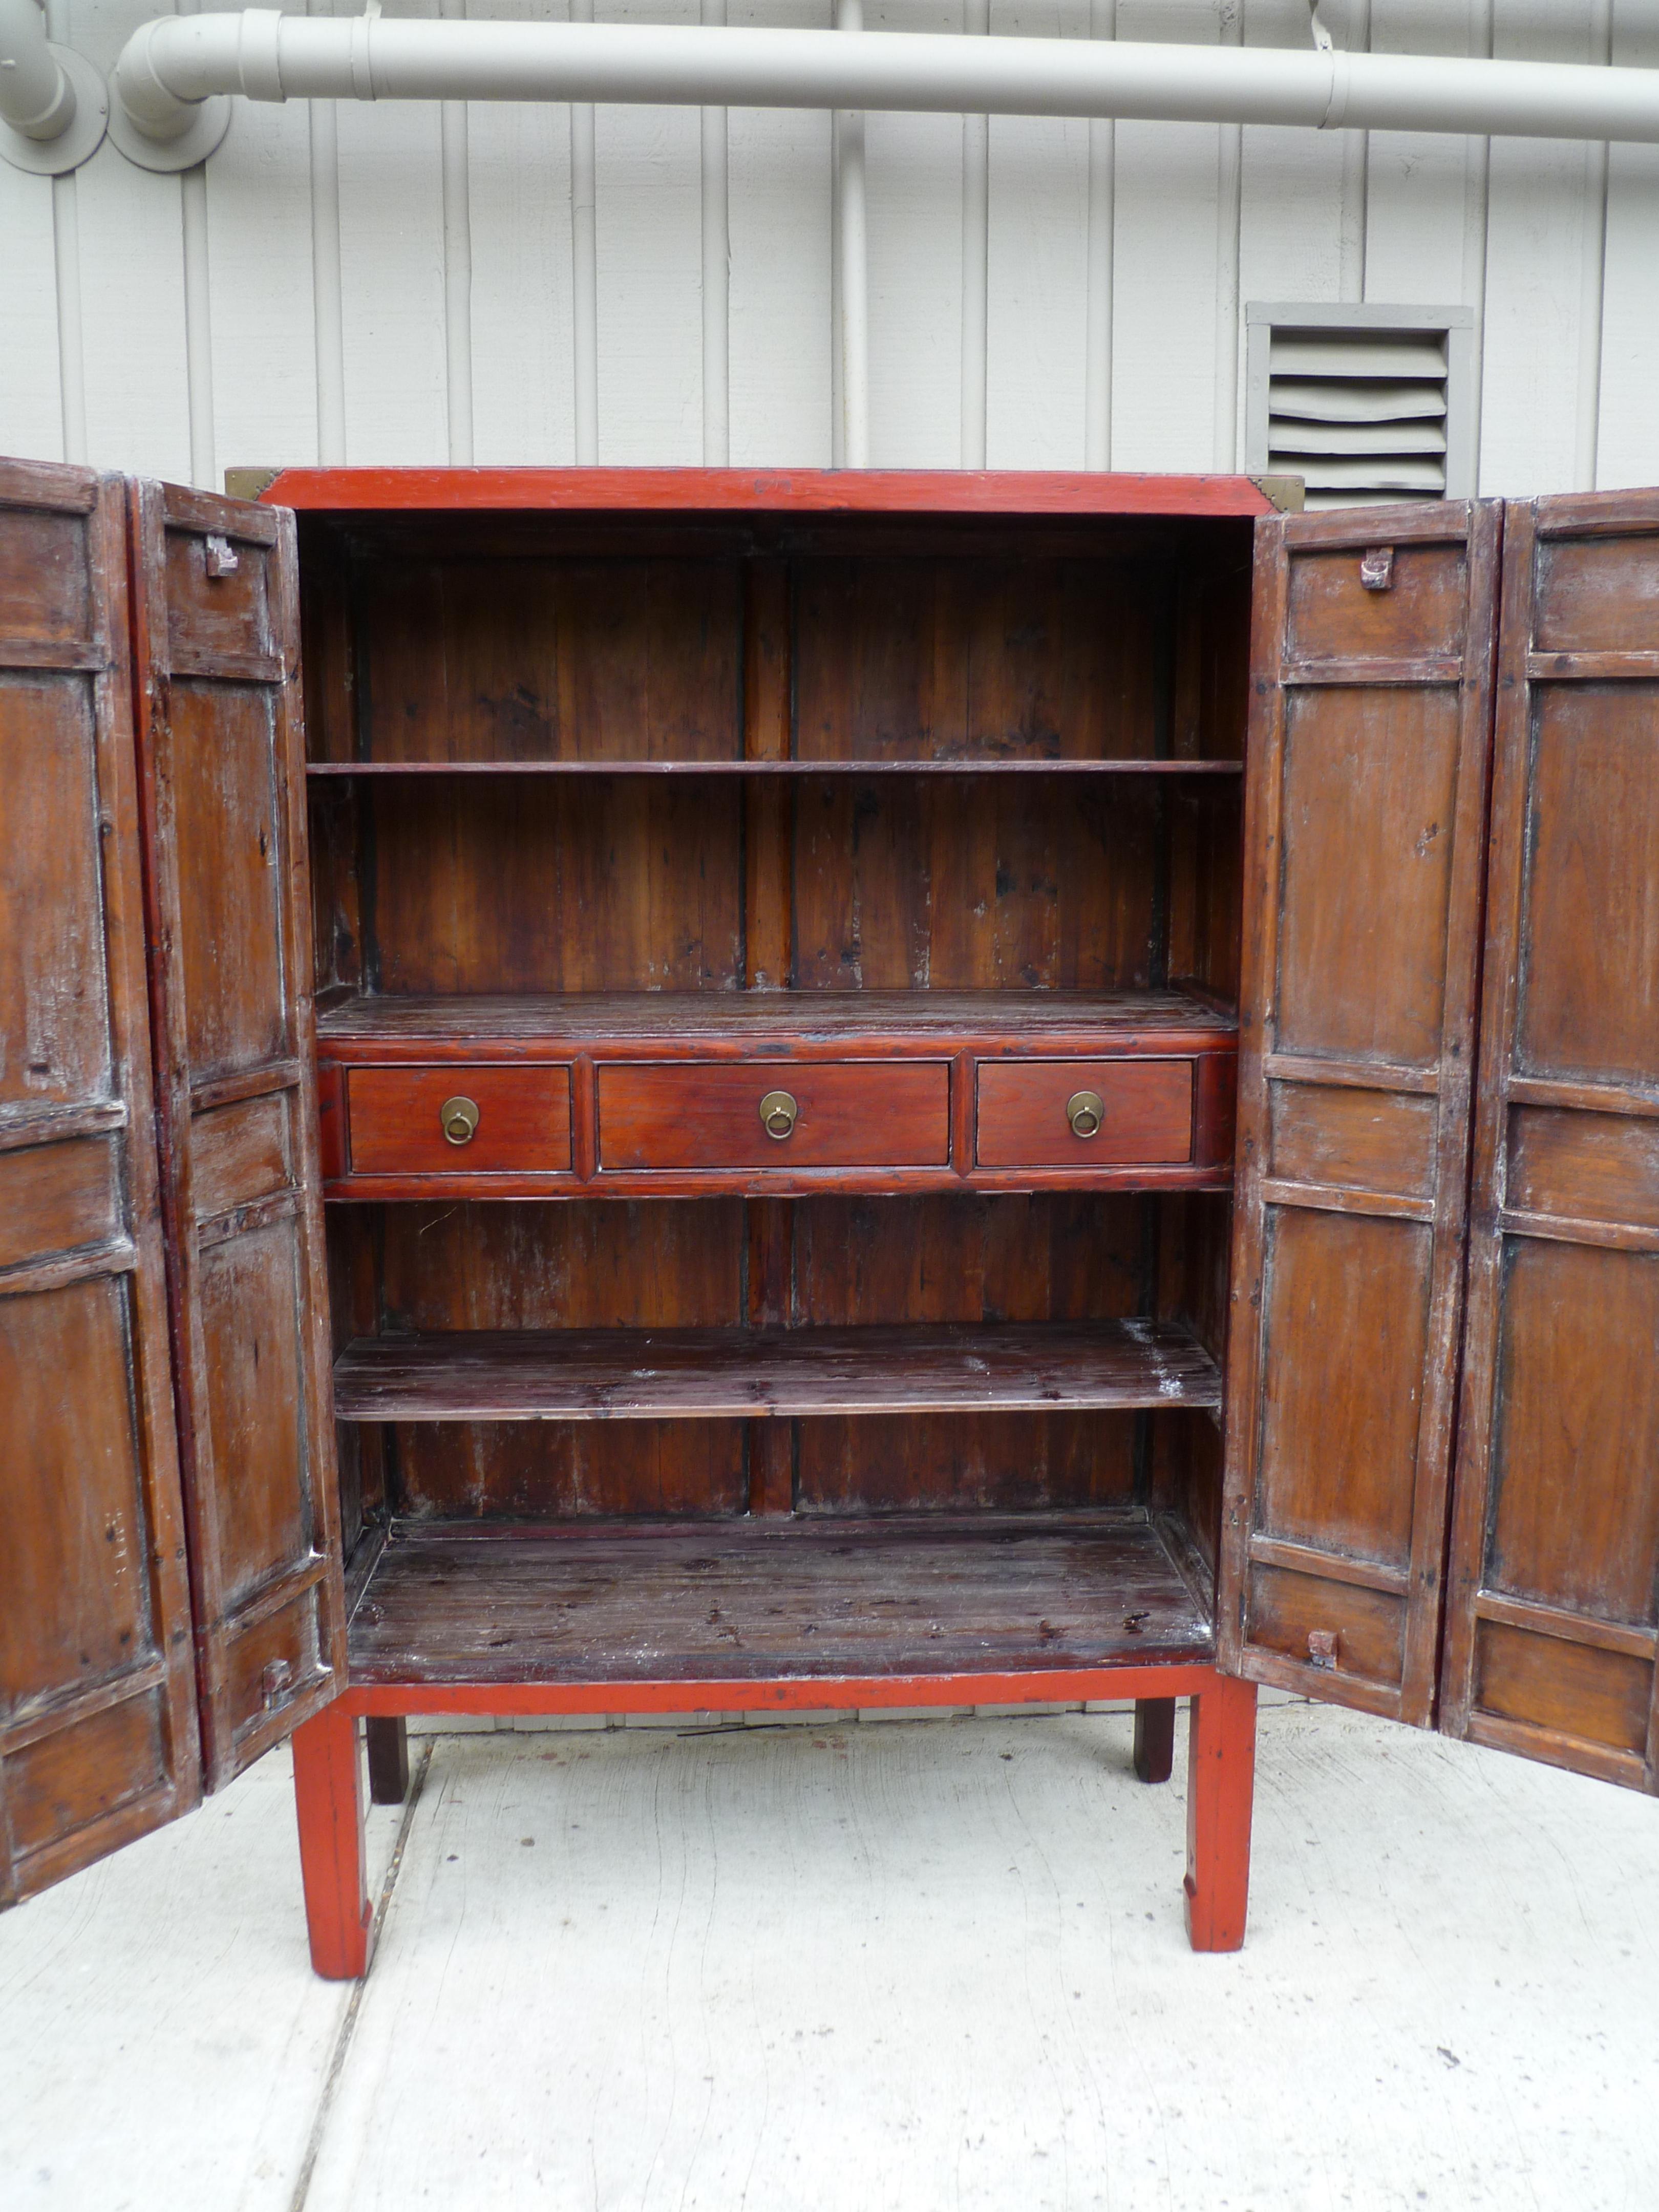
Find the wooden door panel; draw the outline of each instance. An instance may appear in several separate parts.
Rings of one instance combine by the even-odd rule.
[[[1239,1167],[1227,1374],[1227,1469],[1218,1612],[1224,1662],[1247,1675],[1423,1724],[1434,1712],[1467,1198],[1468,1120],[1501,514],[1493,506],[1449,504],[1272,522],[1258,529],[1246,834],[1246,944],[1241,1015]]]
[[[1345,1557],[1401,1571],[1409,1566],[1423,1371],[1430,1318],[1433,1240],[1427,1224],[1283,1206],[1269,1218],[1270,1249],[1264,1268],[1262,1411],[1257,1482],[1257,1528],[1267,1539],[1336,1549]],[[1333,1370],[1346,1377],[1345,1390],[1333,1398],[1328,1380]]]
[[[0,1904],[29,1894],[185,1810],[200,1797],[199,1751],[155,1165],[128,647],[125,501],[121,486],[79,470],[7,463],[0,477]]]
[[[154,947],[163,1201],[168,1218],[181,1455],[188,1517],[206,1782],[216,1788],[329,1698],[343,1680],[343,1607],[317,1153],[296,617],[292,519],[269,510],[145,483],[131,494],[140,747]]]
[[[1659,1784],[1659,496],[1611,494],[1514,505],[1508,517],[1467,1332],[1445,1663],[1443,1724],[1450,1732],[1653,1790]]]
[[[1285,702],[1279,926],[1274,1000],[1276,1051],[1429,1069],[1439,1058],[1444,1016],[1445,957],[1460,737],[1459,696],[1455,687],[1291,690]]]

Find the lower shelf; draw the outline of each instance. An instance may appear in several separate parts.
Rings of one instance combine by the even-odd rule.
[[[568,1524],[394,1523],[355,1610],[349,1631],[349,1674],[353,1684],[714,1682],[1038,1672],[1113,1666],[1212,1662],[1215,1646],[1210,1609],[1159,1528],[1140,1513],[1099,1515]]]
[[[766,1418],[805,1418],[863,1414],[1219,1407],[1222,1381],[1215,1362],[1188,1330],[1172,1323],[1132,1320],[1110,1322],[825,1328],[775,1331],[690,1329],[471,1333],[356,1339],[337,1360],[334,1380],[337,1417],[353,1421]]]

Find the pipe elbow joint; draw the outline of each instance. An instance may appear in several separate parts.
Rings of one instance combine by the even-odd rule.
[[[143,24],[131,35],[116,63],[111,82],[118,110],[137,133],[161,143],[179,139],[186,132],[199,110],[201,100],[179,96],[167,81],[158,47],[180,18],[157,18]]]
[[[139,167],[161,172],[183,170],[206,160],[222,141],[230,121],[229,91],[243,91],[257,97],[282,98],[276,67],[277,15],[257,9],[247,14],[158,17],[139,26],[129,38],[112,71],[110,135],[124,155]],[[245,43],[252,50],[252,66],[241,67],[241,49]],[[248,36],[243,27],[251,22],[259,26]]]

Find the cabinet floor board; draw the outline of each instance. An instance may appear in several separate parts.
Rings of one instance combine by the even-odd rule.
[[[622,1524],[396,1523],[350,1626],[350,1676],[354,1683],[720,1681],[1040,1670],[1158,1662],[1207,1663],[1214,1652],[1212,1626],[1156,1529],[1139,1515],[1118,1514]]]

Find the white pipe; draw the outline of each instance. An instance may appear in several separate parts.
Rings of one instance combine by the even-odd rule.
[[[310,108],[310,167],[314,344],[319,462],[323,465],[343,465],[346,459],[344,350],[337,146],[337,111],[334,102],[318,100]]]
[[[727,117],[723,106],[704,106],[701,112],[702,308],[702,458],[705,466],[727,466],[730,452],[729,282],[730,256]],[[726,0],[702,0],[702,20],[705,25],[718,27],[725,24]]]
[[[869,466],[867,264],[865,161],[865,119],[862,112],[837,112],[840,268],[838,344],[842,414],[842,465],[857,468]]]
[[[321,19],[255,10],[153,19],[132,33],[115,68],[117,93],[137,131],[162,140],[188,129],[193,104],[222,91],[266,100],[302,98],[533,100],[1073,116],[1659,143],[1659,70],[1299,50],[917,33],[366,17]],[[35,0],[0,0],[13,11]]]
[[[984,469],[987,453],[988,317],[989,116],[973,113],[963,117],[962,243],[962,282],[960,464],[964,469]],[[964,29],[969,36],[986,37],[989,32],[989,0],[964,0]]]
[[[55,140],[69,129],[76,114],[76,94],[67,71],[50,50],[43,0],[0,0],[0,118],[25,137],[40,143]]]
[[[1364,131],[1345,131],[1340,208],[1338,297],[1344,301],[1364,302],[1365,296],[1368,240],[1369,137]],[[1351,13],[1348,33],[1352,50],[1368,51],[1371,35],[1371,0],[1359,0]]]
[[[191,481],[198,489],[218,490],[216,473],[210,270],[209,218],[205,165],[198,163],[182,173],[181,191],[187,402]]]
[[[1575,487],[1582,490],[1595,490],[1599,471],[1599,438],[1605,296],[1606,245],[1609,191],[1609,149],[1604,142],[1586,148],[1586,191],[1581,265],[1578,386],[1576,410]],[[1589,28],[1591,51],[1603,65],[1610,64],[1612,46],[1612,0],[1592,0]]]
[[[1479,495],[1484,384],[1487,258],[1490,198],[1491,141],[1487,136],[1477,136],[1466,150],[1465,208],[1461,297],[1473,306],[1474,318],[1470,378],[1470,481],[1457,489],[1457,495]],[[1490,60],[1493,51],[1493,0],[1471,0],[1471,40],[1477,58]]]
[[[1233,471],[1237,455],[1242,228],[1243,125],[1235,118],[1224,124],[1218,133],[1213,387],[1212,466],[1223,474]],[[1243,0],[1222,0],[1220,30],[1222,49],[1243,59]],[[1328,50],[1320,49],[1319,59],[1329,58]]]
[[[842,108],[835,113],[836,246],[838,259],[835,344],[839,371],[840,434],[836,465],[858,468],[869,466],[869,386],[865,118],[862,112]],[[836,30],[814,36],[829,38],[832,43],[863,40],[861,0],[836,0]]]
[[[596,465],[598,459],[598,307],[595,117],[592,103],[579,100],[570,106],[570,143],[573,287],[572,323],[574,456],[579,465]],[[572,0],[572,13],[581,23],[591,24],[593,0]]]
[[[1089,179],[1085,352],[1085,461],[1089,470],[1109,470],[1111,465],[1115,260],[1115,125],[1110,119],[1093,118],[1089,125]],[[1116,0],[1091,0],[1091,33],[1097,40],[1116,38]]]
[[[78,220],[78,185],[73,173],[52,178],[52,202],[55,288],[58,317],[58,362],[63,458],[66,463],[85,464],[88,455],[83,333]]]
[[[441,163],[443,227],[448,458],[452,465],[471,466],[474,456],[471,321],[472,269],[470,210],[470,145],[466,104],[447,100],[441,104]],[[445,17],[462,17],[464,0],[441,0]]]

